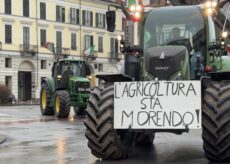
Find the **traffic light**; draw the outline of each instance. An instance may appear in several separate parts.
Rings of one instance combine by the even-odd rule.
[[[127,4],[128,10],[130,14],[130,19],[134,22],[139,22],[141,20],[143,11],[144,11],[144,7],[142,3],[142,0],[127,0]]]
[[[116,19],[116,11],[107,11],[106,14],[107,28],[108,31],[110,32],[114,32],[115,31],[116,23],[115,25]]]

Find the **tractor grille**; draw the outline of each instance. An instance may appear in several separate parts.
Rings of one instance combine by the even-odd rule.
[[[76,92],[85,93],[86,93],[86,94],[90,92],[90,83],[88,82],[76,82],[75,86]]]
[[[181,46],[170,46],[166,47],[155,47],[150,49],[146,52],[145,59],[146,68],[147,72],[154,76],[159,78],[159,80],[165,80],[169,78],[172,75],[180,70],[181,66],[181,64],[185,58],[186,54],[186,48]]]

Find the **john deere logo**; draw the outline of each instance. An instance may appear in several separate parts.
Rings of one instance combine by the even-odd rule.
[[[163,59],[161,60],[165,59],[165,55],[164,52],[162,52],[159,59]]]

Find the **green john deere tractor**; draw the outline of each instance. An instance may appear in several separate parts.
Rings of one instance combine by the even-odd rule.
[[[90,81],[87,76],[90,76],[90,69],[88,65],[85,61],[65,58],[66,59],[61,59],[54,63],[52,70],[52,77],[46,79],[41,82],[40,103],[40,107],[42,115],[54,115],[59,118],[68,118],[70,111],[70,107],[73,106],[74,110],[77,115],[81,115],[85,113],[85,109],[87,105],[87,101],[89,97],[90,89]]]
[[[211,16],[207,16],[206,11],[200,6],[177,6],[175,7],[165,7],[155,8],[144,14],[143,18],[139,24],[139,46],[134,46],[128,45],[125,41],[120,50],[123,51],[125,56],[124,72],[120,74],[97,75],[97,77],[105,81],[105,85],[100,87],[96,87],[91,93],[86,111],[86,118],[85,122],[86,130],[85,134],[88,140],[88,145],[91,150],[92,154],[99,158],[106,159],[120,159],[129,156],[133,149],[134,145],[141,144],[153,144],[154,138],[156,132],[169,132],[177,134],[181,134],[188,131],[188,126],[184,129],[169,129],[165,128],[159,129],[149,128],[137,129],[130,127],[121,129],[113,127],[116,121],[121,118],[114,116],[115,101],[117,89],[114,86],[115,82],[130,82],[138,88],[136,94],[141,94],[140,83],[146,81],[152,82],[157,81],[189,81],[198,80],[201,86],[202,118],[202,130],[203,145],[206,157],[209,161],[230,162],[230,57],[225,55],[224,41],[216,39],[214,23]],[[115,20],[114,11],[107,11],[107,17],[111,20]],[[109,31],[114,31],[114,27],[115,23],[107,20]],[[136,102],[132,101],[127,101],[123,111]],[[127,18],[130,17],[123,4],[121,7]],[[131,92],[128,87],[123,91],[123,95]],[[126,118],[130,118],[133,113],[126,113]],[[174,102],[178,104],[183,102]]]

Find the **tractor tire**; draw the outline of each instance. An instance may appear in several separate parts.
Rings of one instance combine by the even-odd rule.
[[[85,109],[87,108],[85,107],[80,107],[82,108],[76,107],[74,107],[75,116],[76,115],[81,116],[86,114]]]
[[[85,121],[86,131],[85,135],[88,140],[88,146],[91,150],[92,154],[99,158],[105,159],[109,159],[113,160],[125,158],[132,152],[134,145],[135,138],[135,134],[126,130],[117,130],[113,129],[114,111],[114,85],[108,85],[100,89],[99,87],[95,87],[91,94],[86,111],[86,119]]]
[[[206,156],[208,160],[216,162],[230,162],[230,83],[228,82],[221,82],[210,85],[205,91],[203,100],[202,123],[203,130],[202,134],[203,142],[203,146],[205,153]]]
[[[64,90],[59,90],[61,91],[56,91],[54,101],[54,108],[55,116],[58,118],[68,118],[70,111],[70,97],[68,92]]]
[[[44,115],[54,115],[54,111],[52,107],[48,106],[50,105],[51,97],[51,92],[47,84],[45,83],[43,83],[41,87],[40,96],[40,106],[41,114]]]
[[[153,144],[155,137],[155,133],[147,133],[149,134],[143,133],[137,133],[136,140],[136,145],[139,146],[143,145],[144,146],[148,146],[153,145]]]

